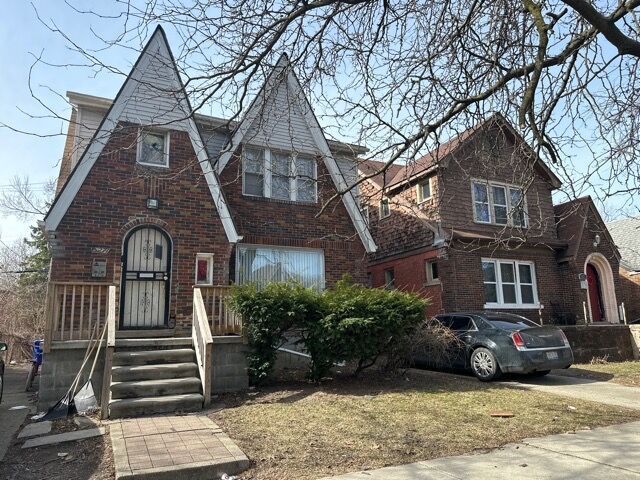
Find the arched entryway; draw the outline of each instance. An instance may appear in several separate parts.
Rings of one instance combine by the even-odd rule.
[[[583,269],[587,279],[587,300],[589,313],[591,322],[601,322],[618,323],[619,321],[613,272],[607,259],[601,253],[592,253],[587,258]]]
[[[148,225],[143,225],[130,230],[125,237],[123,243],[123,264],[120,305],[120,329],[143,329],[164,328],[168,326],[168,321],[170,294],[170,282],[172,247],[171,239],[165,231],[156,226]]]

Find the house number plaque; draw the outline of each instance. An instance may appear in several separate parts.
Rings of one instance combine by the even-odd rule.
[[[107,260],[101,259],[93,259],[92,263],[91,274],[91,278],[105,278],[107,271]]]

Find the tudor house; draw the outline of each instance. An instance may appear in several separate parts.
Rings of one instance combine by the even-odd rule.
[[[495,114],[478,125],[465,131],[413,163],[405,166],[393,165],[385,170],[380,162],[364,161],[359,164],[360,175],[365,177],[360,190],[365,213],[378,248],[370,257],[368,276],[371,285],[415,291],[431,299],[429,314],[456,311],[485,310],[511,311],[541,322],[562,324],[619,322],[619,253],[591,199],[587,197],[557,205],[552,203],[552,193],[561,186],[560,181],[501,115]]]
[[[103,414],[112,416],[200,407],[214,392],[242,388],[247,382],[240,321],[225,305],[229,284],[295,280],[315,289],[332,285],[346,272],[359,282],[366,282],[365,256],[377,249],[353,194],[345,195],[320,214],[320,206],[356,178],[355,157],[364,151],[362,147],[326,140],[286,56],[282,56],[239,123],[192,113],[163,29],[156,29],[114,100],[72,92],[67,93],[72,109],[55,199],[43,223],[53,254],[47,303],[47,340],[40,398],[42,408],[54,402],[66,391],[81,364],[89,339],[105,333],[106,355],[100,354],[93,387],[101,398]]]

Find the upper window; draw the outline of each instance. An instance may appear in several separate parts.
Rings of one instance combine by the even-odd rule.
[[[476,222],[485,223],[492,223],[498,225],[510,225],[520,227],[525,227],[527,219],[525,200],[521,188],[498,183],[474,181],[472,186],[474,213],[474,218]]]
[[[312,203],[316,203],[317,191],[317,180],[316,164],[313,158],[265,149],[245,147],[243,151],[243,194],[248,195],[277,199]]]
[[[482,264],[485,298],[485,307],[538,308],[537,288],[535,279],[534,264],[529,262],[506,260],[483,259]]]
[[[139,134],[137,154],[137,162],[144,165],[160,167],[169,167],[169,132],[158,132],[141,129]]]
[[[426,276],[427,284],[435,284],[440,283],[438,265],[437,261],[426,261]]]
[[[236,279],[238,284],[255,283],[259,288],[274,282],[295,282],[311,288],[323,289],[325,280],[324,256],[322,251],[302,248],[285,248],[268,246],[246,245],[240,245],[237,250],[236,261]]]
[[[432,194],[432,178],[434,177],[430,177],[423,181],[416,186],[417,192],[417,202],[420,203],[431,198]]]
[[[391,212],[389,200],[387,197],[383,197],[380,202],[380,218],[385,218],[389,216],[390,216]]]
[[[196,268],[195,285],[213,285],[213,254],[196,254]]]

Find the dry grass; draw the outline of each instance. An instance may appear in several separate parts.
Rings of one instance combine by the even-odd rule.
[[[603,362],[584,364],[577,364],[566,370],[554,372],[555,373],[603,381],[609,381],[627,386],[640,387],[640,361],[629,361],[625,362]]]
[[[543,393],[481,383],[471,378],[428,373],[424,375],[382,378],[372,375],[360,379],[338,378],[321,387],[300,383],[279,384],[247,395],[222,397],[210,417],[226,430],[252,460],[252,468],[241,477],[249,479],[310,479],[352,471],[401,464],[495,447],[525,438],[631,421],[640,419],[640,413]],[[514,412],[514,418],[492,418],[490,413],[498,410]]]

